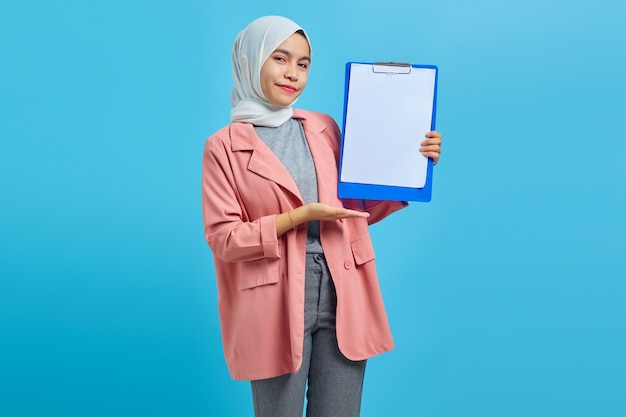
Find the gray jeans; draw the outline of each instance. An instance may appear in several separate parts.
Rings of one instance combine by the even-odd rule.
[[[322,254],[306,254],[305,317],[303,361],[300,372],[251,382],[255,417],[302,417],[305,389],[307,400],[306,417],[358,417],[360,413],[361,398],[366,361],[352,361],[344,357],[338,348],[335,327],[336,293],[326,262]]]

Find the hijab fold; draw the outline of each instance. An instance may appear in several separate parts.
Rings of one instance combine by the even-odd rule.
[[[278,46],[298,30],[305,31],[291,20],[280,16],[267,16],[256,19],[237,35],[233,46],[232,59],[233,87],[230,98],[232,107],[231,112],[231,122],[247,122],[259,126],[276,127],[281,125],[292,117],[293,111],[291,105],[285,107],[272,105],[265,97],[262,90],[260,78],[261,68],[266,60]]]

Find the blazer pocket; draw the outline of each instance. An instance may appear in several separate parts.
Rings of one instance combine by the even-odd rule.
[[[375,255],[372,243],[369,235],[363,235],[350,243],[353,255],[356,265],[361,265],[374,259],[375,259]]]
[[[239,289],[242,290],[270,284],[276,284],[279,280],[279,259],[261,259],[257,260],[242,262],[241,265],[239,277]]]

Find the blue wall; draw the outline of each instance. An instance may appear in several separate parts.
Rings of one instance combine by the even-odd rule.
[[[313,41],[313,63],[309,86],[298,104],[341,118],[345,61],[393,60],[439,65],[440,77],[437,128],[445,135],[442,159],[435,171],[433,202],[413,205],[372,228],[382,284],[396,341],[396,350],[369,361],[362,416],[487,417],[626,416],[626,163],[626,38],[624,5],[617,1],[572,2],[563,0],[439,2],[408,1],[225,2],[201,1],[24,1],[1,4],[0,10],[0,415],[11,417],[251,416],[249,385],[230,380],[222,357],[212,260],[203,238],[200,208],[200,174],[203,139],[228,122],[231,40],[250,20],[265,14],[286,14],[306,28]]]

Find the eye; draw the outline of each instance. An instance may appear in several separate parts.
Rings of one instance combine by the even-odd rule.
[[[308,69],[309,66],[308,63],[299,63],[298,65],[303,69]]]
[[[285,58],[281,56],[275,56],[274,59],[275,61],[280,62],[286,62]]]

